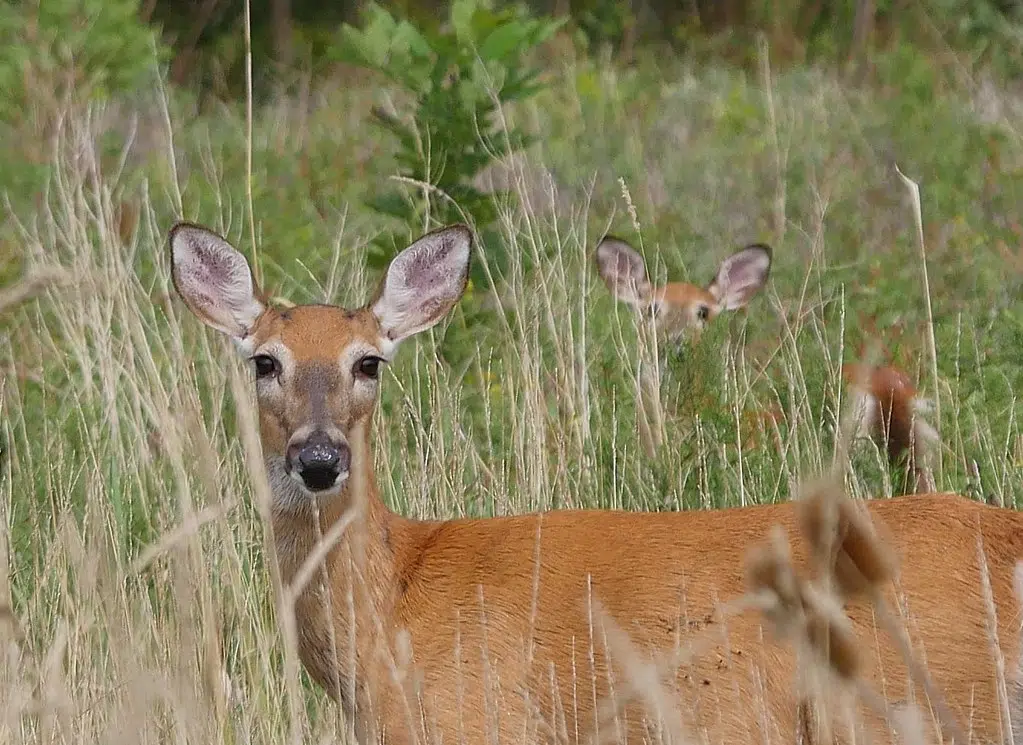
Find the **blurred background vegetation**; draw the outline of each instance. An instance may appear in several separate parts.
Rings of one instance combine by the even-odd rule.
[[[264,562],[262,523],[251,500],[235,409],[251,370],[173,301],[166,258],[166,229],[181,217],[209,224],[254,259],[267,290],[296,302],[363,303],[393,251],[436,225],[466,219],[480,236],[467,297],[439,328],[406,345],[384,377],[375,453],[384,497],[403,514],[420,517],[497,514],[567,505],[673,509],[789,499],[802,477],[830,464],[843,393],[838,370],[874,343],[930,397],[943,443],[939,487],[1010,505],[1023,493],[1023,17],[1010,0],[571,0],[348,3],[277,0],[238,0],[6,0],[0,11],[0,289],[28,277],[38,300],[0,308],[0,559],[0,608],[9,601],[40,659],[66,628],[67,673],[53,700],[75,714],[64,742],[113,742],[110,728],[123,727],[126,742],[165,742],[124,713],[198,732],[191,741],[282,742],[290,717],[282,698],[281,649]],[[684,345],[663,359],[664,451],[651,460],[641,452],[636,433],[636,364],[645,354],[636,318],[597,279],[591,252],[609,229],[638,247],[655,277],[708,284],[722,259],[744,242],[767,241],[775,250],[769,287],[744,312],[721,315],[698,345]],[[132,699],[133,680],[173,679],[198,689],[223,673],[254,703],[226,719],[205,696],[168,696],[166,705]],[[891,495],[899,485],[875,447],[860,442],[848,485],[857,496]],[[311,686],[306,741],[337,739],[336,710]],[[921,185],[923,236],[894,165]],[[17,741],[57,743],[43,724]],[[202,653],[181,653],[197,637],[214,640]],[[39,290],[56,266],[66,281]]]
[[[668,375],[681,428],[717,426],[713,439],[738,446],[743,411],[770,405],[791,412],[799,397],[758,376],[781,359],[767,348],[787,323],[818,313],[824,325],[800,377],[817,398],[813,418],[826,418],[824,399],[836,391],[828,343],[860,352],[870,339],[882,339],[886,359],[909,368],[929,391],[938,391],[933,369],[983,400],[986,414],[1014,412],[1020,325],[1014,301],[1021,283],[1019,204],[1023,186],[1018,112],[1023,56],[1023,10],[1011,0],[605,0],[325,2],[302,0],[131,0],[17,0],[0,5],[0,182],[8,219],[0,229],[0,280],[12,281],[43,255],[25,250],[27,235],[58,255],[72,239],[104,245],[111,234],[132,248],[124,258],[153,298],[165,293],[159,235],[140,232],[183,216],[222,226],[253,257],[269,288],[299,302],[346,289],[336,278],[342,240],[371,276],[414,237],[433,226],[463,219],[475,226],[482,250],[459,322],[443,339],[442,357],[465,377],[464,409],[474,422],[515,404],[493,398],[523,346],[534,346],[557,394],[546,402],[558,422],[580,415],[564,403],[568,357],[581,353],[600,372],[592,394],[608,401],[630,385],[630,343],[601,321],[585,329],[597,341],[583,351],[563,348],[556,329],[532,328],[529,288],[546,287],[555,266],[583,277],[581,302],[614,309],[605,292],[590,296],[589,242],[609,226],[645,247],[655,272],[707,282],[724,252],[741,241],[766,240],[776,245],[777,313],[749,316],[750,351],[764,366],[755,379],[770,403],[721,390],[721,348],[711,342]],[[925,184],[924,233],[932,249],[929,292],[939,300],[932,318],[921,295],[917,244],[894,163]],[[646,483],[652,495],[698,461],[702,446],[689,440],[665,480]],[[1012,415],[975,444],[1015,449]],[[78,189],[94,194],[86,229],[65,213]],[[952,484],[977,489],[976,457],[962,452]],[[948,353],[927,370],[923,342],[932,331]],[[33,376],[58,380],[63,373],[38,362]],[[491,438],[510,436],[503,422],[487,420]],[[307,289],[330,266],[333,285]],[[962,312],[968,313],[977,337],[966,343]],[[618,435],[609,429],[598,435],[607,449]],[[16,364],[33,390],[24,355]],[[28,325],[14,326],[11,339],[30,334]],[[630,430],[628,406],[615,414]],[[952,427],[960,409],[945,406]]]
[[[908,44],[940,54],[953,51],[961,55],[959,63],[990,65],[1009,75],[1018,75],[1021,63],[1020,30],[1023,8],[1014,0],[544,0],[494,3],[494,10],[562,20],[566,36],[583,49],[607,54],[627,64],[646,54],[667,54],[748,64],[754,63],[757,36],[765,35],[776,63],[819,63],[854,67],[860,75],[868,73],[870,54]],[[0,34],[5,42],[0,64],[0,80],[10,92],[34,83],[88,83],[107,93],[131,89],[152,62],[145,51],[152,46],[169,63],[169,81],[226,101],[244,96],[245,2],[234,0],[8,0],[0,11]],[[437,0],[368,2],[305,0],[254,0],[250,5],[251,43],[256,89],[263,92],[280,85],[297,85],[303,77],[337,65],[345,24],[356,25],[378,6],[429,34],[437,34],[448,20],[450,2]],[[3,114],[11,117],[20,99],[9,97]]]
[[[365,102],[366,114],[389,135],[396,149],[394,171],[412,184],[430,184],[435,191],[411,197],[403,187],[365,195],[369,208],[402,224],[428,213],[437,224],[469,214],[490,243],[500,243],[493,229],[499,203],[515,200],[509,190],[479,187],[479,177],[490,166],[533,143],[536,135],[497,117],[505,103],[531,98],[547,87],[538,74],[543,69],[548,80],[566,59],[585,59],[634,76],[633,91],[680,69],[730,69],[759,77],[767,59],[774,70],[809,69],[831,71],[856,89],[900,92],[907,107],[939,99],[943,91],[994,79],[1014,86],[1023,71],[1023,4],[1012,0],[541,0],[514,3],[501,0],[319,2],[315,0],[255,0],[248,7],[240,0],[8,0],[0,10],[0,190],[16,203],[37,201],[51,171],[54,135],[70,110],[110,102],[139,112],[155,88],[200,116],[241,110],[249,94],[258,108],[285,105],[312,111],[325,84],[353,89],[376,85],[383,94]],[[303,130],[291,134],[304,142],[292,163],[316,192],[315,146]],[[408,236],[403,231],[375,236],[368,261],[379,268]],[[477,269],[473,280],[486,287],[490,280]],[[506,268],[497,250],[494,270]]]

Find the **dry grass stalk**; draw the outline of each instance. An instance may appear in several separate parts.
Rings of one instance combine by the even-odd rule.
[[[765,544],[751,548],[746,558],[746,581],[750,592],[762,601],[761,609],[770,622],[779,638],[789,638],[793,631],[793,624],[802,608],[799,581],[792,566],[789,542],[781,526],[774,526]]]
[[[821,662],[841,680],[852,681],[860,674],[861,662],[851,622],[838,605],[828,599],[825,594],[797,576],[792,565],[788,542],[782,530],[775,526],[766,545],[753,548],[747,558],[747,582],[752,593],[764,599],[763,612],[780,638],[805,642]]]
[[[827,574],[822,578],[833,584],[840,597],[848,599],[864,595],[873,606],[882,627],[896,644],[912,679],[922,686],[934,707],[942,726],[961,744],[969,741],[926,668],[916,657],[904,628],[896,618],[884,596],[884,587],[898,576],[897,561],[889,541],[881,538],[881,532],[864,510],[853,503],[839,486],[824,483],[808,489],[800,504],[800,524],[818,572],[823,568]]]
[[[64,284],[70,281],[70,276],[64,269],[57,267],[41,267],[31,271],[19,282],[12,286],[0,289],[0,313],[6,312],[40,294],[52,286]]]
[[[830,591],[820,589],[810,582],[797,576],[791,563],[789,545],[780,527],[776,527],[765,545],[752,548],[747,558],[747,580],[751,593],[761,599],[761,609],[779,637],[792,642],[797,652],[805,650],[810,654],[798,656],[814,663],[800,670],[807,680],[822,681],[798,695],[800,734],[811,742],[831,742],[833,738],[833,706],[839,699],[834,694],[849,691],[870,710],[890,722],[895,722],[895,714],[881,695],[861,677],[864,662],[852,622]],[[839,682],[840,689],[829,692],[827,681]]]
[[[687,730],[677,704],[677,694],[671,687],[664,684],[663,673],[655,663],[643,660],[640,652],[632,642],[629,636],[614,620],[597,600],[593,599],[594,612],[600,626],[603,630],[610,656],[619,663],[625,678],[625,690],[616,695],[615,710],[623,705],[622,698],[641,698],[651,720],[659,724],[660,735],[656,740],[664,745],[683,745],[696,741]]]
[[[897,560],[887,541],[882,540],[877,529],[864,511],[847,499],[840,488],[830,483],[822,483],[807,490],[808,494],[799,501],[800,527],[809,544],[816,571],[824,570],[833,581],[841,597],[851,598],[870,593],[893,579],[897,572]]]

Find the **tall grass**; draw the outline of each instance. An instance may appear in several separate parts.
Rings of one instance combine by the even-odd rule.
[[[940,486],[1012,505],[1020,488],[1018,277],[1007,271],[1019,248],[1009,243],[1023,154],[1009,94],[997,122],[980,122],[972,92],[959,90],[951,103],[909,109],[900,121],[885,118],[905,101],[875,101],[813,72],[774,74],[770,118],[761,91],[733,74],[673,69],[661,85],[612,68],[581,63],[557,71],[548,101],[506,114],[532,122],[544,145],[502,166],[523,207],[500,217],[512,264],[494,296],[473,289],[444,326],[403,348],[385,380],[375,428],[376,465],[386,502],[410,516],[490,515],[571,506],[682,509],[786,500],[805,476],[825,470],[833,459],[842,362],[859,355],[859,342],[873,339],[940,394],[945,465]],[[245,204],[243,117],[229,111],[194,121],[187,104],[169,101],[134,112],[147,124],[144,144],[125,136],[126,109],[68,112],[53,150],[51,179],[36,208],[10,209],[5,245],[28,271],[61,266],[73,281],[42,290],[42,298],[0,309],[2,543],[0,638],[4,639],[2,737],[8,742],[321,742],[347,736],[337,708],[303,677],[296,688],[275,616],[267,537],[246,443],[247,371],[227,345],[202,329],[171,296],[165,234],[174,217],[200,218],[252,254]],[[356,198],[388,176],[389,154],[350,111],[372,93],[321,86],[308,109],[286,100],[255,115],[253,202],[263,271],[278,295],[356,305],[366,301],[376,278],[366,276],[360,250],[375,229]],[[667,446],[655,460],[644,457],[636,431],[636,366],[645,354],[635,316],[612,300],[592,267],[592,248],[608,226],[640,229],[648,259],[661,275],[705,281],[732,245],[776,227],[780,208],[788,221],[769,289],[743,314],[720,319],[698,346],[670,351],[660,386]],[[912,212],[889,177],[884,151],[895,148],[907,173],[924,170],[923,209],[938,244],[928,255],[939,378],[923,365],[925,304]],[[873,444],[855,446],[847,488],[858,497],[891,495],[893,478]],[[983,205],[976,200],[986,183],[960,171],[985,158],[980,131],[993,133],[1005,175]],[[764,430],[755,427],[756,414],[771,406],[785,414]],[[939,144],[961,117],[963,142]],[[636,212],[629,218],[619,178]],[[522,270],[527,255],[540,269]]]

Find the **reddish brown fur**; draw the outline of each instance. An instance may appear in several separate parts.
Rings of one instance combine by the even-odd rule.
[[[760,542],[777,523],[791,535],[795,565],[805,567],[807,550],[797,531],[794,504],[680,513],[565,511],[489,519],[414,521],[391,512],[381,500],[374,476],[371,429],[377,386],[355,381],[347,359],[386,350],[373,313],[317,306],[265,311],[246,331],[245,343],[254,351],[277,349],[288,365],[279,380],[266,378],[257,386],[267,468],[297,427],[328,418],[351,447],[351,473],[338,492],[299,500],[291,478],[271,471],[275,547],[283,581],[290,587],[319,540],[347,516],[353,519],[295,603],[299,654],[310,675],[344,705],[364,743],[591,741],[597,703],[628,688],[621,665],[610,664],[591,603],[597,600],[644,654],[667,651],[704,633],[714,634],[714,646],[678,671],[676,698],[697,736],[711,743],[793,742],[800,719],[794,653],[789,646],[764,641],[760,617],[748,614],[723,623],[717,608],[744,593],[744,551]],[[955,711],[977,738],[1003,742],[1009,723],[1000,720],[977,556],[978,539],[983,541],[1002,646],[1013,676],[1019,655],[1018,612],[1012,591],[1013,568],[1023,549],[1023,515],[947,494],[868,502],[871,514],[885,522],[903,566],[896,584],[910,611],[909,631]],[[871,609],[859,603],[847,609],[856,624],[869,677],[890,699],[908,698],[904,666],[890,643],[875,630]],[[604,741],[645,740],[644,709],[635,702],[625,709],[621,733],[602,731]],[[887,725],[871,731],[871,742],[891,741]],[[403,648],[411,646],[411,670],[403,670]],[[237,262],[216,245],[214,259]],[[539,717],[559,736],[549,739]],[[860,722],[877,725],[863,710]]]
[[[763,539],[776,522],[797,537],[792,504],[717,511],[652,514],[619,512],[569,511],[482,520],[411,521],[389,511],[378,496],[370,456],[369,406],[358,411],[362,441],[353,447],[365,494],[344,493],[323,506],[318,520],[311,511],[275,513],[274,529],[284,580],[289,583],[315,543],[357,498],[364,511],[327,559],[330,593],[315,584],[301,597],[297,610],[301,658],[315,680],[339,697],[357,718],[364,738],[371,739],[378,721],[391,742],[414,742],[421,718],[409,715],[404,690],[394,683],[386,661],[398,655],[398,633],[408,632],[433,737],[484,743],[496,730],[503,741],[518,741],[534,706],[542,717],[567,716],[560,726],[584,736],[593,724],[593,702],[608,695],[607,660],[598,628],[591,666],[589,590],[644,651],[669,650],[702,631],[723,629],[714,608],[743,593],[742,551]],[[1023,514],[987,507],[956,496],[929,496],[870,502],[871,511],[890,527],[903,562],[900,586],[908,599],[913,639],[922,643],[929,667],[963,720],[971,718],[975,733],[997,740],[1001,737],[976,556],[976,537],[983,535],[999,617],[999,636],[1011,665],[1018,656],[1016,609],[1010,588],[1014,562],[1023,550]],[[692,724],[705,728],[710,742],[744,743],[770,737],[790,742],[797,726],[793,652],[785,645],[761,644],[761,619],[749,614],[728,623],[728,637],[681,671],[675,683]],[[375,326],[362,315],[321,308],[297,308],[260,321],[259,338],[285,340],[294,359],[303,363],[339,356],[347,343],[369,343]],[[890,643],[878,639],[869,607],[851,607],[872,675],[896,699],[906,698],[903,665]],[[760,718],[752,714],[763,695],[774,722],[771,733],[759,732]],[[640,741],[642,708],[628,707],[630,742]],[[486,699],[495,674],[500,684],[499,703]],[[805,545],[797,538],[793,551],[798,566],[805,561]],[[353,634],[356,660],[346,659]],[[550,688],[553,668],[560,703]],[[616,690],[625,685],[616,667]],[[517,692],[528,692],[529,708]],[[354,597],[354,614],[344,598]],[[268,446],[277,439],[271,427]]]
[[[713,320],[720,312],[717,301],[707,289],[692,284],[680,282],[673,282],[652,290],[651,295],[659,304],[657,328],[670,337],[677,337],[683,334],[690,334],[692,339],[698,337],[706,322]],[[707,319],[701,320],[698,316],[698,309],[706,307]]]
[[[864,413],[872,425],[870,435],[885,451],[892,467],[901,468],[908,465],[915,474],[923,464],[916,463],[919,447],[914,444],[914,402],[917,392],[908,375],[899,369],[890,366],[872,367],[858,363],[849,363],[842,367],[842,378],[851,389],[865,391],[872,399],[873,410]],[[923,475],[917,474],[918,482]]]
[[[346,543],[331,555],[329,569],[334,598],[343,597],[349,589],[374,600],[383,634],[356,613],[357,701],[371,695],[386,720],[390,742],[411,742],[399,689],[386,680],[384,662],[368,660],[373,649],[394,649],[396,632],[407,631],[423,678],[425,705],[439,735],[449,742],[460,733],[454,693],[461,687],[461,724],[469,742],[485,742],[496,729],[504,742],[520,733],[527,711],[513,691],[527,691],[545,719],[564,709],[568,732],[590,729],[593,699],[607,696],[607,662],[598,628],[593,668],[590,664],[589,590],[644,651],[670,649],[701,631],[723,630],[714,607],[742,593],[742,550],[762,540],[775,522],[796,534],[792,505],[688,513],[562,512],[484,520],[413,522],[388,511],[372,493],[368,518],[357,526],[357,539],[365,543],[368,586],[356,581],[345,566],[352,547]],[[979,579],[976,540],[982,534],[999,616],[999,635],[1010,666],[1018,658],[1017,617],[1011,589],[1012,568],[1023,547],[1023,520],[1018,513],[987,507],[956,496],[927,496],[869,503],[873,514],[891,526],[904,565],[899,585],[909,601],[911,635],[926,654],[927,664],[963,721],[969,720],[977,736],[1000,740],[999,717]],[[773,736],[791,742],[796,727],[795,666],[791,649],[772,643],[762,646],[760,618],[746,615],[727,624],[728,642],[720,641],[678,675],[679,699],[712,742],[745,743]],[[888,641],[879,643],[869,607],[850,607],[873,679],[895,699],[906,698],[903,664]],[[319,683],[330,686],[335,679],[321,599],[305,598],[297,616],[303,639],[302,657]],[[283,564],[292,567],[312,541],[312,525],[278,516],[274,525]],[[500,717],[488,715],[484,681],[488,662],[504,690]],[[760,685],[777,730],[758,733]],[[351,631],[346,607],[334,610],[335,633],[344,640]],[[640,742],[642,709],[629,707],[631,742]],[[554,668],[562,703],[552,704],[549,668]],[[340,514],[332,509],[323,515],[324,531]],[[795,541],[795,561],[805,561],[804,544]],[[530,638],[535,646],[531,665],[525,652]]]
[[[375,349],[379,338],[379,327],[373,314],[365,309],[353,311],[326,305],[296,306],[282,311],[270,308],[259,318],[252,333],[254,347],[258,348],[270,343],[279,343],[288,349],[297,370],[291,381],[302,380],[302,373],[331,377],[344,350],[357,341],[369,349]],[[283,454],[290,436],[301,424],[308,409],[301,386],[291,384],[286,396],[273,401],[261,401],[260,412],[261,435],[264,452]],[[339,424],[345,430],[349,421],[370,415],[373,401],[366,401],[361,412],[350,408],[342,413],[341,401],[333,408],[348,421]],[[324,380],[326,386],[339,385],[338,380]]]

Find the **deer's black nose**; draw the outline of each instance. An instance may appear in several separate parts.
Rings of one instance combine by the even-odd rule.
[[[288,449],[287,456],[289,470],[297,472],[305,486],[311,491],[323,491],[334,487],[341,475],[347,473],[350,467],[351,453],[347,443],[333,441],[326,432],[318,430],[313,432],[305,441],[291,444]]]

